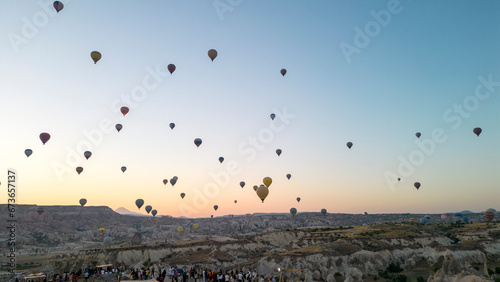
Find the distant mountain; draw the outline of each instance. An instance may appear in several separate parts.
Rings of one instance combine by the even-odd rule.
[[[146,215],[139,213],[130,211],[127,209],[123,207],[120,207],[116,209],[115,212],[123,215],[141,216],[146,216]]]
[[[469,210],[465,210],[460,213],[465,214],[470,214],[475,213]]]

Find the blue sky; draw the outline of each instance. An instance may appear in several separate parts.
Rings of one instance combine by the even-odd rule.
[[[491,207],[499,208],[499,96],[500,4],[494,1],[336,1],[308,3],[296,1],[192,1],[191,2],[137,1],[63,1],[65,8],[56,14],[50,1],[0,1],[2,64],[0,71],[0,111],[3,136],[0,140],[0,180],[5,187],[7,168],[15,168],[19,174],[18,203],[46,205],[56,204],[75,205],[82,196],[88,199],[87,205],[134,208],[135,199],[142,198],[161,214],[196,216],[288,211],[292,205],[300,211],[318,211],[324,207],[330,212],[443,212],[465,210],[481,211]],[[260,185],[265,175],[274,178],[268,198],[262,205],[251,186]],[[416,165],[402,177],[398,167],[413,156]],[[38,137],[41,132],[49,132],[53,138],[43,146]],[[101,52],[102,58],[96,65],[92,61],[89,53],[95,50]],[[163,185],[162,179],[179,176],[176,186]],[[219,52],[213,63],[206,54],[212,48]],[[171,76],[165,69],[171,62],[178,68]],[[124,118],[118,109],[127,105],[131,110]],[[88,160],[83,159],[83,151],[89,149],[94,155]],[[471,132],[474,127],[482,127],[483,133],[478,137]],[[416,142],[431,144],[426,153]],[[192,143],[198,136],[204,143],[198,148]],[[35,152],[28,159],[23,153],[28,147]],[[112,127],[119,122],[125,127],[118,133]],[[347,56],[342,46],[357,51]],[[75,171],[76,165],[85,168],[80,176]],[[423,185],[418,192],[412,185],[418,181]],[[441,132],[441,137],[432,139],[432,131]],[[350,151],[345,145],[349,140],[355,144]],[[394,184],[393,175],[401,176],[402,180]],[[268,115],[274,112],[278,116],[273,122]],[[279,157],[274,153],[279,147],[284,151]],[[167,126],[170,122],[177,123],[173,131]],[[226,159],[221,165],[217,160],[221,155]],[[288,69],[284,77],[279,73],[282,68]],[[120,172],[120,166],[128,166],[125,173]],[[243,189],[239,187],[240,180],[247,183]],[[416,131],[423,133],[419,140],[415,136]],[[216,213],[211,207],[216,204],[220,207]],[[386,20],[379,23],[374,14]],[[369,40],[359,45],[362,36]]]

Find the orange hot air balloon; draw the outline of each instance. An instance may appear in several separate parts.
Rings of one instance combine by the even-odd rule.
[[[83,168],[81,167],[77,167],[76,170],[79,175],[80,175],[80,174],[83,170]]]
[[[417,190],[420,188],[421,184],[419,182],[415,182],[414,185]]]
[[[48,142],[51,137],[49,133],[44,133],[46,132],[42,133],[39,136],[40,140],[42,141],[43,145],[47,142]]]
[[[475,128],[474,127],[473,132],[478,136],[481,134],[482,130],[481,128],[477,127],[478,128]]]
[[[285,69],[281,69],[280,72],[282,75],[283,77],[287,72],[287,70]]]
[[[168,183],[168,179],[163,179],[163,184],[167,185],[166,184]]]
[[[115,127],[118,132],[121,132],[119,131],[123,128],[122,124],[116,124]]]
[[[123,114],[124,117],[129,111],[129,108],[127,107],[121,107],[121,109],[120,109],[122,114]]]
[[[218,54],[216,50],[215,49],[211,49],[208,51],[208,55],[211,60],[214,61],[215,57],[216,58]]]
[[[173,64],[169,64],[167,67],[168,71],[172,74],[176,69],[176,66]]]

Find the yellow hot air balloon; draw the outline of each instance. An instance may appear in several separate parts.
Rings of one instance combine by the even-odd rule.
[[[199,226],[198,223],[195,223],[193,226],[195,230],[198,229]]]
[[[267,197],[269,193],[269,189],[265,186],[264,185],[260,185],[256,192],[259,197],[262,201],[263,204],[265,199]]]
[[[272,183],[272,179],[269,177],[265,177],[263,180],[264,185],[268,188],[269,188],[269,187]]]
[[[105,228],[99,228],[98,231],[99,229],[99,234],[102,235],[104,234]]]
[[[91,57],[95,64],[100,60],[102,56],[101,57],[101,53],[97,51],[93,51],[92,53],[91,51]]]
[[[181,226],[180,225],[177,229],[177,230],[179,233],[179,234],[183,232],[183,227]]]

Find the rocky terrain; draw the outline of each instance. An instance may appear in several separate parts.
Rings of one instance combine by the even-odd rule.
[[[116,266],[137,267],[153,265],[157,267],[174,265],[185,268],[193,266],[227,270],[236,269],[256,269],[260,275],[299,277],[293,272],[278,272],[278,269],[305,269],[308,281],[406,281],[461,281],[489,281],[500,275],[500,227],[496,222],[483,222],[480,214],[468,215],[473,224],[442,223],[438,215],[431,215],[431,223],[423,224],[406,222],[411,217],[418,219],[425,215],[358,215],[309,213],[299,214],[292,218],[288,215],[271,215],[197,219],[158,218],[121,215],[106,207],[44,207],[45,212],[39,216],[36,212],[37,206],[24,206],[16,213],[18,227],[16,238],[20,244],[20,252],[29,258],[45,257],[29,271],[42,271],[48,274],[110,263]],[[102,242],[104,236],[109,236],[113,240],[110,246],[104,246]],[[103,235],[98,233],[101,227],[106,228]],[[177,232],[177,226],[183,226],[183,232]],[[2,239],[7,229],[2,226]],[[199,228],[194,230],[193,223],[198,223]],[[1,249],[6,250],[5,241]]]

